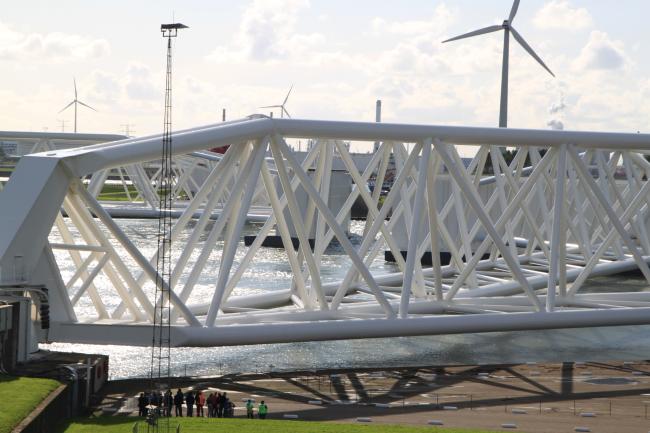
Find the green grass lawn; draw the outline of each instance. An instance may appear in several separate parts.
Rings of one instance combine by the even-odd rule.
[[[0,433],[7,433],[24,418],[48,395],[61,384],[57,381],[49,379],[43,379],[19,377],[0,375]]]
[[[428,426],[417,427],[413,426],[374,424],[344,424],[317,422],[270,420],[224,419],[192,418],[172,418],[170,425],[174,432],[177,424],[181,424],[181,433],[226,432],[249,433],[390,433],[417,433],[421,432],[452,433],[491,433],[486,431],[462,429],[445,429]],[[114,417],[102,417],[78,419],[61,428],[60,433],[117,433],[130,432],[134,423],[139,419],[131,417]],[[141,431],[146,431],[146,425],[141,421]]]
[[[99,200],[114,201],[128,201],[129,199],[122,185],[112,184],[105,184],[101,192],[98,197]],[[128,188],[129,192],[134,199],[138,193],[135,187],[129,184]]]

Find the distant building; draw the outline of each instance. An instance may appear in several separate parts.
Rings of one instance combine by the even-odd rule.
[[[18,143],[14,141],[0,141],[0,148],[4,154],[5,157],[17,157],[22,156],[18,154]]]

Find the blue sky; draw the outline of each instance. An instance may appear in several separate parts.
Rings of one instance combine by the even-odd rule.
[[[85,132],[119,132],[122,124],[131,123],[137,135],[159,131],[162,121],[164,46],[158,26],[174,17],[192,28],[182,33],[175,46],[174,123],[177,128],[219,122],[224,106],[230,119],[261,111],[256,107],[279,103],[292,83],[295,87],[287,108],[294,117],[352,120],[372,120],[376,98],[384,101],[384,120],[393,122],[497,126],[502,38],[501,32],[444,45],[439,42],[448,37],[500,22],[508,15],[512,0],[378,1],[302,0],[210,1],[26,1],[6,6],[0,19],[0,64],[3,80],[0,90],[0,128],[7,130],[61,130],[60,120],[67,121],[66,130],[72,130],[72,112],[56,113],[72,99],[72,77],[76,75],[80,99],[100,110],[96,113],[80,109],[79,130]],[[645,131],[650,115],[650,30],[645,26],[650,7],[647,1],[522,0],[515,26],[558,77],[553,79],[511,40],[510,126],[532,128],[560,127],[581,130]]]

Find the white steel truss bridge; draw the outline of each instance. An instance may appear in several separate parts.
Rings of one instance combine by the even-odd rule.
[[[642,324],[650,324],[650,293],[617,287],[595,293],[583,290],[589,278],[635,270],[650,282],[648,221],[650,200],[650,165],[645,154],[650,152],[650,135],[274,119],[256,116],[247,119],[175,132],[173,140],[176,157],[230,144],[224,157],[216,161],[181,209],[173,229],[175,267],[170,281],[173,346],[205,346]],[[158,160],[162,137],[152,136],[24,156],[0,195],[0,269],[3,287],[45,287],[50,301],[51,328],[43,331],[35,321],[35,337],[41,341],[143,345],[150,344],[156,257],[155,242],[135,244],[134,235],[113,219],[80,179],[100,171]],[[261,243],[275,232],[286,246],[282,252],[288,271],[285,285],[251,285],[249,277],[265,248]],[[340,160],[351,177],[352,187],[341,209],[333,210],[328,201],[333,160]],[[351,141],[377,142],[379,146],[365,170],[356,169],[345,143]],[[262,188],[271,210],[269,216],[257,225],[246,224],[246,216]],[[357,199],[368,207],[368,216],[353,238],[344,222]],[[312,139],[311,151],[299,162],[286,140]],[[367,188],[369,179],[382,186],[390,166],[395,167],[390,192]],[[344,257],[341,278],[330,278],[331,252]],[[474,146],[477,154],[467,166],[459,156],[459,146]],[[384,251],[391,251],[396,261],[393,270],[382,267]],[[242,246],[242,234],[254,231],[253,245]],[[516,151],[504,159],[503,147]],[[218,204],[219,218],[211,218]]]

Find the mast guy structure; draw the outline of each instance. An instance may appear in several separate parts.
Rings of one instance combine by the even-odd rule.
[[[174,177],[172,153],[172,38],[177,37],[178,29],[189,28],[181,23],[161,24],[162,36],[167,39],[166,86],[165,95],[164,130],[162,138],[161,171],[158,194],[159,198],[159,213],[157,239],[158,251],[156,265],[157,274],[155,283],[154,314],[151,366],[150,376],[152,383],[152,390],[161,385],[164,379],[167,383],[167,390],[171,389],[170,379],[171,325],[171,306],[170,299],[172,267],[171,261],[172,251],[172,218],[171,213],[173,201]],[[160,427],[157,419],[149,419],[149,431],[158,432]],[[169,431],[169,417],[163,416],[164,423],[163,428]]]

